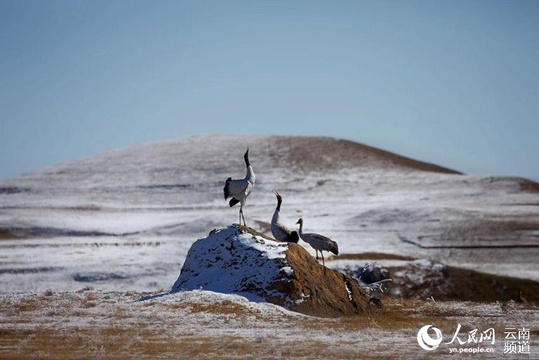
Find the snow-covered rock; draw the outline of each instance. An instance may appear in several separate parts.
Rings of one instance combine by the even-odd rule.
[[[284,307],[291,310],[311,315],[330,317],[361,314],[366,310],[369,301],[355,279],[320,265],[303,247],[297,244],[278,242],[268,238],[248,227],[233,225],[224,229],[214,230],[206,237],[198,240],[194,243],[188,253],[180,274],[172,288],[172,292],[201,289],[225,293],[234,293],[241,294],[255,301],[267,301]]]

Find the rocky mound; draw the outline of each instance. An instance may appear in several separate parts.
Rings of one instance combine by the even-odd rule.
[[[348,276],[320,265],[301,245],[278,242],[264,236],[247,227],[234,225],[224,229],[214,230],[205,238],[197,240],[189,251],[179,277],[172,288],[172,292],[186,290],[201,289],[219,292],[242,294],[253,300],[264,300],[304,314],[326,317],[350,316],[364,313],[368,305],[368,299],[356,280]]]

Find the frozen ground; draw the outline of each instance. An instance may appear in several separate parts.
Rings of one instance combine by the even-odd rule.
[[[322,138],[208,136],[138,146],[59,165],[0,183],[0,358],[133,358],[174,358],[178,357],[271,358],[432,358],[432,353],[420,349],[415,338],[420,327],[429,323],[439,327],[447,342],[460,323],[462,338],[471,330],[495,327],[498,335],[494,354],[477,354],[473,358],[514,358],[504,352],[503,334],[507,327],[531,328],[531,353],[520,358],[538,358],[538,310],[532,305],[509,303],[477,304],[384,298],[386,308],[363,317],[333,320],[314,318],[291,313],[270,304],[249,302],[240,296],[202,291],[168,293],[178,276],[191,244],[215,228],[223,228],[238,220],[238,208],[228,208],[221,191],[226,177],[244,177],[243,153],[248,146],[258,180],[244,210],[248,225],[266,233],[276,204],[274,189],[283,194],[282,216],[291,228],[299,217],[305,218],[305,230],[322,233],[338,242],[342,257],[326,263],[334,268],[358,268],[373,260],[361,255],[369,252],[378,263],[400,265],[420,258],[494,274],[539,280],[539,186],[524,179],[466,176],[348,142]],[[448,344],[436,351],[436,358],[453,358]]]
[[[321,319],[287,311],[272,304],[251,302],[241,296],[196,290],[171,294],[160,293],[108,292],[83,289],[76,292],[63,293],[49,292],[31,295],[0,295],[0,357],[25,359],[36,358],[115,358],[122,359],[217,358],[236,359],[240,358],[347,359],[379,358],[388,359],[451,359],[464,357],[450,353],[472,349],[487,349],[493,352],[472,354],[474,359],[535,359],[539,354],[539,343],[537,335],[538,311],[513,303],[495,304],[411,302],[389,299],[384,310],[375,310],[365,316],[335,319]],[[418,329],[429,324],[439,328],[443,335],[443,343],[434,351],[421,350],[416,340]],[[505,338],[506,333],[513,327],[530,332],[529,354],[511,354]],[[475,330],[478,335],[494,328],[494,343],[486,341],[468,343],[469,332]],[[459,326],[458,338],[466,344],[451,341]]]
[[[520,179],[468,176],[445,172],[419,171],[430,166],[347,142],[322,138],[206,136],[145,145],[111,152],[32,173],[0,185],[0,293],[76,290],[87,285],[104,290],[128,290],[145,291],[169,289],[177,277],[189,247],[196,239],[206,236],[212,229],[225,227],[238,220],[238,209],[228,207],[222,196],[223,181],[229,176],[242,177],[246,174],[242,156],[246,147],[250,147],[251,161],[257,176],[257,183],[245,209],[248,225],[265,232],[277,202],[272,192],[277,189],[283,196],[282,215],[291,228],[299,217],[305,218],[305,230],[321,233],[338,241],[341,254],[378,253],[402,255],[415,259],[427,258],[446,264],[492,273],[539,280],[539,194],[537,185]]]

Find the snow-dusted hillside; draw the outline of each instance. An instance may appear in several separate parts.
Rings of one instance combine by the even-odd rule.
[[[54,291],[78,289],[87,285],[104,290],[144,290],[169,289],[177,277],[188,250],[195,240],[208,234],[212,229],[225,227],[238,220],[238,207],[229,208],[223,197],[223,185],[227,177],[244,177],[243,153],[249,146],[251,163],[257,176],[257,182],[244,210],[248,225],[266,233],[276,202],[272,191],[277,190],[283,195],[282,216],[291,228],[300,216],[305,219],[305,230],[322,233],[338,242],[342,258],[326,263],[335,268],[362,266],[367,260],[354,260],[354,255],[362,253],[379,253],[401,255],[416,259],[427,258],[451,265],[470,268],[486,272],[539,280],[539,186],[523,179],[467,176],[433,165],[422,163],[347,141],[328,138],[258,136],[206,136],[144,145],[115,151],[45,169],[0,184],[0,292]],[[377,260],[382,263],[395,263],[403,260]]]

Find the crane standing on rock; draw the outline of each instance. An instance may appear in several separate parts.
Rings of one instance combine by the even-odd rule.
[[[299,236],[298,232],[290,229],[283,225],[280,221],[280,209],[282,201],[281,195],[277,192],[275,192],[277,199],[277,206],[274,212],[271,222],[271,230],[273,235],[275,239],[281,241],[297,243],[299,240]]]
[[[318,252],[319,250],[322,258],[323,264],[325,266],[324,256],[322,251],[328,251],[338,255],[338,244],[334,241],[322,235],[315,233],[303,233],[303,220],[301,217],[296,224],[299,224],[299,235],[302,240],[306,242],[314,248],[316,252],[316,259],[318,262]]]
[[[248,154],[249,156],[249,150],[248,148],[244,155],[244,160],[246,165],[247,171],[245,178],[241,179],[233,179],[230,177],[226,180],[224,188],[224,197],[226,201],[230,196],[231,198],[229,204],[230,208],[240,202],[239,219],[239,224],[241,225],[242,217],[244,225],[246,225],[245,219],[243,213],[243,207],[245,204],[247,198],[252,191],[256,180],[255,174],[251,165],[250,164]]]

